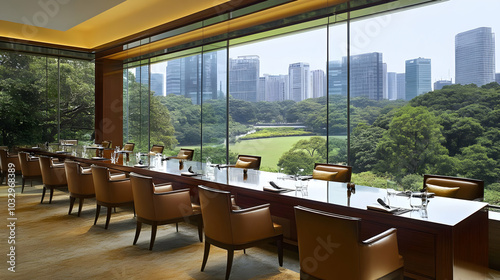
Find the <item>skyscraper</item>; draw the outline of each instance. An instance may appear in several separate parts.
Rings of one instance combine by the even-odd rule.
[[[310,77],[309,70],[309,64],[300,62],[298,63],[294,63],[289,65],[289,98],[286,98],[298,102],[304,100],[310,97],[309,95],[310,89],[309,81]]]
[[[314,98],[325,96],[325,90],[326,92],[325,84],[326,86],[325,76],[325,72],[322,70],[315,70],[311,71],[311,97]]]
[[[387,75],[387,99],[392,100],[396,100],[397,98],[398,93],[397,90],[398,90],[397,83],[397,73],[395,72],[388,72]]]
[[[453,85],[452,80],[439,80],[434,83],[434,90],[439,90],[443,88],[444,86],[449,85]]]
[[[406,100],[410,100],[419,95],[432,91],[431,74],[431,59],[418,58],[405,61],[405,90]]]
[[[500,73],[496,73],[496,76],[495,81],[500,84]]]
[[[272,75],[264,74],[265,82],[265,101],[271,102],[278,101],[282,101],[286,99],[288,95],[288,88],[289,84],[288,79],[288,75]]]
[[[350,71],[350,94],[351,98],[364,96],[372,100],[382,100],[384,91],[384,69],[382,57],[383,57],[382,53],[375,52],[371,53],[361,54],[351,56]],[[343,61],[344,65],[348,60],[344,56]]]
[[[455,40],[455,74],[456,72],[455,82],[462,85],[474,83],[479,86],[495,81],[495,38],[490,27],[481,27],[475,29],[463,32],[456,35]]]
[[[164,74],[158,73],[151,73],[150,90],[153,92],[155,96],[164,96],[164,83],[165,79],[164,78]]]
[[[347,95],[347,64],[342,63],[342,61],[328,61],[328,94],[340,94]]]
[[[253,102],[257,101],[260,61],[259,56],[253,55],[248,56],[240,56],[235,59],[230,58],[229,65],[229,93],[233,98]]]
[[[400,100],[404,100],[406,97],[406,77],[405,73],[398,73],[396,74],[397,88],[397,97],[396,99]]]

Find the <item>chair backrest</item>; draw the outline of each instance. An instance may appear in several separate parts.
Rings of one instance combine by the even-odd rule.
[[[205,235],[214,240],[228,244],[232,244],[233,242],[230,212],[231,214],[231,197],[230,192],[215,189],[202,186],[198,186],[199,197],[203,221]]]
[[[194,150],[190,149],[181,149],[176,157],[178,159],[192,160],[194,154]]]
[[[235,167],[240,168],[250,169],[254,169],[258,170],[260,169],[261,161],[261,157],[259,156],[245,155],[239,155],[237,161],[235,165]]]
[[[363,269],[360,265],[359,234],[360,219],[338,215],[321,211],[306,208],[296,205],[295,210],[300,267],[301,271],[320,279],[360,279],[360,270]]]
[[[42,177],[43,184],[48,185],[63,185],[67,184],[65,173],[64,169],[61,169],[56,172],[52,166],[52,160],[50,157],[44,156],[40,156],[39,159],[40,168]]]
[[[79,194],[93,194],[95,193],[92,175],[91,174],[83,175],[81,172],[81,167],[78,162],[66,160],[64,163],[65,170],[67,181],[68,189],[70,193]]]
[[[38,160],[30,162],[29,161],[29,153],[25,152],[19,152],[18,154],[22,175],[26,177],[27,176],[40,176],[41,174],[40,166],[38,162],[37,163]]]
[[[8,168],[7,155],[7,150],[5,149],[0,149],[0,170],[5,171],[5,173]]]
[[[153,178],[144,176],[134,173],[130,173],[130,179],[134,200],[135,209],[137,216],[147,219],[154,220],[156,216],[155,213],[155,207],[153,197],[154,193],[154,189]]]
[[[327,180],[331,181],[342,182],[350,182],[352,174],[352,168],[351,166],[322,163],[316,163],[313,172],[313,179]],[[338,174],[332,174],[336,172]]]
[[[104,140],[101,142],[102,147],[105,148],[112,148],[112,141]]]
[[[429,192],[433,192],[439,196],[445,196],[457,198],[461,199],[474,200],[483,200],[484,196],[484,181],[475,179],[456,177],[436,175],[424,174],[424,186]]]
[[[135,143],[126,143],[123,147],[123,149],[124,151],[128,151],[132,152],[133,151],[135,147]]]
[[[159,153],[163,153],[164,147],[165,146],[157,145],[153,145],[151,148],[150,153],[155,154]]]

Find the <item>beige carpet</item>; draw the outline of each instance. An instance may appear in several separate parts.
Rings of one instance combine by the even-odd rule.
[[[77,204],[71,215],[67,215],[69,204],[68,194],[61,191],[55,191],[52,204],[48,204],[48,194],[44,203],[40,204],[42,185],[30,187],[28,182],[24,194],[20,194],[21,186],[16,186],[16,227],[15,236],[16,272],[7,271],[8,265],[6,256],[9,252],[8,235],[7,186],[0,186],[0,219],[4,225],[0,225],[0,252],[3,256],[0,268],[0,279],[180,279],[224,279],[226,264],[226,251],[212,246],[209,258],[204,272],[200,271],[203,254],[203,244],[198,239],[196,226],[183,223],[179,223],[179,232],[175,232],[175,225],[159,226],[153,251],[148,251],[151,226],[144,225],[137,245],[132,245],[135,229],[135,220],[131,209],[117,207],[117,212],[112,214],[109,230],[104,229],[106,207],[102,209],[97,225],[93,225],[95,210],[95,200],[91,199],[85,201],[81,217],[77,217]],[[230,279],[299,279],[298,255],[295,251],[285,250],[284,267],[279,267],[277,258],[276,247],[271,245],[248,249],[244,255],[242,251],[236,251]]]

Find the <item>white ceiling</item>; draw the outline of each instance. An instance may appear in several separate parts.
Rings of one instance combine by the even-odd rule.
[[[79,24],[90,19],[115,6],[126,0],[0,0],[0,20],[8,21],[25,25],[29,25],[62,31],[66,31]]]

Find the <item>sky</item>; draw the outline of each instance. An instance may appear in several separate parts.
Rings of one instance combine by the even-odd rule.
[[[480,27],[491,27],[493,33],[500,34],[500,0],[451,0],[416,8],[351,22],[351,55],[374,52],[381,52],[389,72],[404,73],[405,65],[405,60],[421,57],[431,59],[432,69],[432,82],[443,79],[447,80],[454,79],[455,34]],[[296,62],[309,62],[311,70],[318,69],[325,69],[325,59],[327,51],[326,36],[327,28],[316,30],[231,48],[229,56],[234,58],[240,55],[252,54],[259,55],[261,74],[288,74],[288,64]],[[330,60],[339,60],[346,55],[346,24],[330,27]],[[500,72],[500,42],[496,41],[496,72]]]
[[[431,59],[432,70],[432,83],[439,80],[455,80],[455,35],[462,32],[480,27],[491,27],[496,36],[500,36],[500,0],[450,0],[415,8],[372,17],[351,22],[351,55],[374,52],[383,52],[383,60],[387,65],[387,72],[405,73],[405,60],[422,57]],[[347,40],[346,23],[316,29],[250,43],[245,45],[232,46],[229,50],[229,57],[234,58],[245,55],[258,55],[260,59],[260,76],[267,74],[288,74],[288,65],[297,62],[306,62],[310,64],[310,70],[322,69],[326,72],[325,58],[329,52],[330,60],[341,60],[347,53],[346,44]],[[496,39],[496,73],[500,72],[500,42]],[[165,73],[166,63],[159,63],[152,65],[152,73]]]

